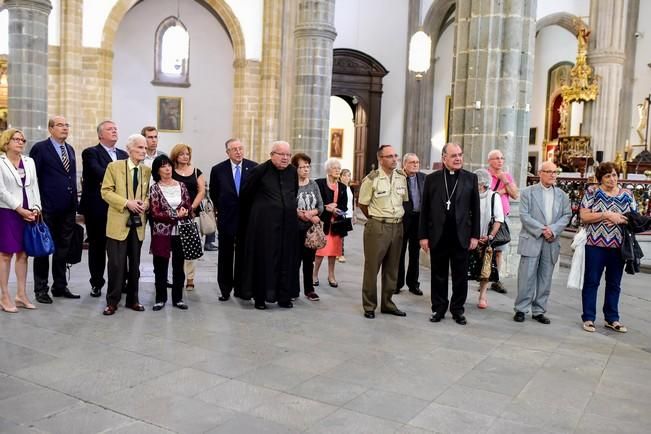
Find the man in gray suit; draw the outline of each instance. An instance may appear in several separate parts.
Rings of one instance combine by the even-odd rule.
[[[515,312],[514,321],[523,322],[526,314],[531,307],[532,318],[543,324],[549,324],[550,320],[545,315],[547,302],[550,292],[552,274],[560,252],[560,234],[570,221],[571,215],[570,201],[566,193],[555,187],[557,172],[557,166],[549,161],[542,163],[538,173],[541,182],[524,188],[521,193],[520,216],[522,227],[519,239],[518,252],[521,256],[518,271],[518,291],[514,308]]]

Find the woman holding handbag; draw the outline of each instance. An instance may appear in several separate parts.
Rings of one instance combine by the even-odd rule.
[[[311,167],[311,158],[307,155],[303,153],[297,153],[292,157],[291,164],[297,168],[298,177],[297,210],[297,214],[299,221],[299,235],[298,239],[299,245],[297,259],[298,259],[296,276],[295,281],[295,287],[292,291],[292,297],[297,299],[300,292],[299,275],[299,271],[302,263],[304,293],[307,299],[313,301],[317,301],[320,299],[318,295],[314,290],[312,278],[315,256],[315,250],[305,246],[306,234],[313,224],[322,224],[319,216],[323,211],[323,203],[318,186],[315,181],[309,179]]]
[[[172,260],[172,302],[175,307],[185,310],[189,307],[183,302],[184,258],[181,241],[178,232],[177,222],[182,219],[188,218],[192,203],[186,185],[172,178],[173,166],[172,162],[165,154],[155,158],[152,164],[152,177],[155,182],[150,189],[150,213],[152,220],[152,239],[150,249],[153,256],[153,260],[155,279],[156,301],[153,307],[153,311],[159,311],[165,306],[167,299],[167,278],[170,256]]]
[[[177,144],[172,149],[170,153],[170,158],[173,163],[174,169],[172,175],[173,179],[185,184],[190,196],[192,203],[190,214],[193,217],[197,216],[199,207],[205,196],[206,184],[205,178],[200,170],[196,168],[192,165],[192,148],[186,144]],[[185,286],[188,291],[194,290],[195,264],[193,260],[186,260],[184,264],[184,269],[187,281]]]
[[[491,175],[486,169],[478,169],[473,172],[477,175],[480,200],[480,231],[479,248],[471,251],[471,255],[474,255],[473,260],[483,264],[486,254],[493,255],[491,242],[499,230],[500,226],[504,221],[502,202],[498,194],[491,189]],[[484,278],[475,276],[480,283],[478,305],[479,309],[484,309],[488,307],[487,298],[486,296],[489,282],[499,280],[499,278],[493,279],[492,272],[490,278]]]
[[[23,242],[23,233],[25,222],[34,222],[40,213],[41,205],[37,179],[34,161],[29,157],[22,155],[25,147],[25,136],[19,129],[10,128],[2,133],[0,137],[0,223],[0,279],[0,310],[14,314],[18,307],[29,309],[36,309],[28,298],[26,291],[27,269],[28,261]],[[8,282],[11,265],[11,258],[16,255],[15,270],[17,282],[17,292],[15,300],[10,297]]]
[[[324,205],[324,210],[321,217],[324,227],[324,231],[327,237],[327,243],[325,247],[316,251],[316,257],[313,275],[313,283],[315,287],[319,285],[318,275],[320,267],[324,257],[328,257],[328,282],[331,287],[338,287],[338,283],[335,277],[335,268],[336,258],[342,254],[343,237],[346,233],[337,233],[332,229],[336,221],[341,222],[345,222],[345,216],[347,209],[347,197],[346,186],[339,181],[341,169],[341,164],[339,160],[335,158],[329,158],[324,165],[327,174],[325,178],[316,179],[316,184],[318,185]]]

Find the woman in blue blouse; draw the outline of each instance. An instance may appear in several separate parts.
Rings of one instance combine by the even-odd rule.
[[[596,309],[598,288],[605,268],[605,293],[603,310],[607,328],[623,333],[628,330],[620,322],[618,307],[624,264],[621,254],[623,231],[619,225],[628,223],[624,213],[636,210],[636,203],[631,191],[618,187],[618,173],[613,162],[603,162],[597,169],[595,175],[599,185],[586,191],[581,203],[580,217],[588,234],[585,249],[585,268],[582,295],[583,315],[582,313],[583,329],[589,332],[595,332]]]

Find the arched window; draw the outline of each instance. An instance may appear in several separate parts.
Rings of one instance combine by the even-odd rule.
[[[155,74],[152,84],[157,85],[168,86],[189,87],[189,35],[186,27],[178,18],[171,16],[161,22],[157,29],[155,37]]]

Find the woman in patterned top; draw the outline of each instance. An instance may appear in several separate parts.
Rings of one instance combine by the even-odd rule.
[[[623,333],[628,330],[620,322],[618,307],[624,264],[620,249],[623,238],[623,231],[619,225],[628,223],[624,213],[636,210],[636,204],[631,191],[618,187],[618,173],[613,162],[605,162],[600,164],[595,173],[599,186],[590,188],[586,191],[581,203],[580,216],[587,233],[587,240],[585,250],[585,268],[582,295],[583,315],[582,313],[583,329],[589,332],[595,332],[597,293],[602,274],[605,268],[605,293],[603,310],[607,328]]]

